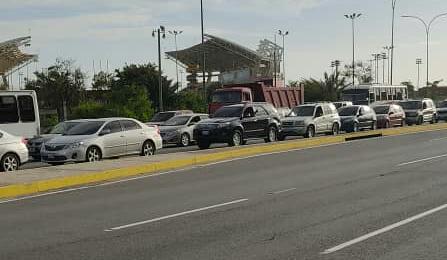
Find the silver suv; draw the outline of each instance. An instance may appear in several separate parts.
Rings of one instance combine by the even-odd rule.
[[[317,103],[313,104],[308,104],[295,107],[289,115],[282,122],[282,131],[280,135],[280,140],[284,140],[288,136],[302,136],[309,138],[313,137],[317,134],[323,133],[328,134],[337,135],[339,132],[341,124],[339,115],[335,106],[333,103]]]
[[[426,122],[435,123],[437,122],[437,110],[435,105],[432,99],[425,98],[421,100],[408,100],[399,102],[399,105],[404,109],[406,116],[406,122],[409,126],[415,124],[420,125]]]

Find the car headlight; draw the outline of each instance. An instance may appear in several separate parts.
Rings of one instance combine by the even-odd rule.
[[[71,144],[67,147],[73,149],[74,149],[78,148],[84,144],[83,142],[78,142]]]
[[[228,123],[222,123],[218,124],[218,128],[224,128],[229,127],[231,123],[227,122]]]
[[[305,125],[305,121],[295,121],[294,125],[297,126],[304,126]]]

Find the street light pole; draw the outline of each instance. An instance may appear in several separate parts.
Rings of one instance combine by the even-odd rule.
[[[203,0],[200,1],[201,9],[201,28],[202,46],[202,85],[204,98],[206,98],[206,78],[205,74],[206,74],[205,64],[206,60],[204,44],[205,44],[204,25],[204,15],[203,4]]]
[[[384,46],[386,47],[382,47],[387,51],[388,60],[387,79],[387,83],[390,85],[392,85],[390,78],[390,74],[391,74],[390,70],[391,66],[390,68],[390,62],[392,59],[392,55],[390,55],[390,50],[391,52],[392,48],[391,46]]]
[[[382,84],[385,85],[385,60],[387,60],[388,59],[386,53],[381,53],[382,63],[383,68],[382,71],[383,71],[382,74]]]
[[[286,86],[287,83],[286,78],[285,60],[285,37],[289,35],[289,32],[287,31],[278,30],[278,33],[281,37],[282,35],[282,42],[283,66],[283,75],[284,85]]]
[[[395,12],[396,4],[397,0],[391,0],[392,2],[392,26],[391,47],[390,45],[391,51],[391,55],[390,60],[391,58],[390,78],[390,85],[393,85],[393,77],[394,59],[394,36],[395,18]]]
[[[352,82],[353,88],[355,85],[355,19],[360,17],[363,14],[359,13],[359,14],[354,13],[350,15],[346,15],[344,16],[348,19],[351,19],[352,23],[352,48],[353,46],[352,53]]]
[[[158,64],[159,84],[159,112],[163,112],[163,81],[162,77],[161,48],[161,38],[165,39],[166,35],[166,31],[164,26],[160,26],[159,28],[153,30],[152,35],[153,37],[157,37],[158,39]]]
[[[183,31],[179,31],[173,30],[175,31],[169,31],[170,34],[174,36],[175,42],[176,56],[175,54],[176,64],[176,68],[177,86],[177,93],[181,87],[180,85],[179,87],[179,78],[178,61],[178,49],[177,40],[177,36],[183,33]]]
[[[425,27],[426,33],[426,45],[427,43],[426,50],[426,81],[427,87],[429,86],[429,82],[430,78],[429,77],[429,49],[430,33],[431,27],[436,20],[441,17],[446,16],[447,16],[447,13],[442,13],[432,18],[432,20],[427,24],[422,18],[415,16],[410,16],[406,15],[401,17],[406,18],[411,18],[419,20]]]

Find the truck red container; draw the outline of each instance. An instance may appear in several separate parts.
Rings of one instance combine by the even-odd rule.
[[[251,83],[227,85],[222,88],[215,91],[212,96],[212,101],[209,105],[209,113],[212,114],[218,109],[223,106],[249,102],[266,102],[271,104],[277,108],[284,107],[292,108],[304,103],[304,88],[301,84],[299,87],[273,87],[273,80],[265,80]]]

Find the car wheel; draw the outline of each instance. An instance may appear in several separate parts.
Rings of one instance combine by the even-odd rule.
[[[230,141],[229,142],[229,146],[239,146],[243,144],[242,135],[240,131],[239,130],[235,130],[232,135],[232,137]]]
[[[141,153],[141,157],[142,156],[148,157],[151,156],[155,154],[155,150],[156,150],[155,146],[152,141],[148,141],[150,140],[146,141],[145,141],[142,147]]]
[[[185,133],[184,132],[181,136],[179,146],[184,147],[188,147],[190,144],[190,138],[189,134]]]
[[[211,142],[199,141],[197,142],[199,149],[203,150],[208,149],[209,149],[211,144],[209,143]]]
[[[287,136],[283,134],[278,134],[278,141],[284,141],[285,140]]]
[[[337,136],[338,135],[340,131],[340,127],[339,127],[338,123],[335,123],[332,128],[332,134],[333,136]]]
[[[86,162],[96,162],[101,160],[102,158],[102,154],[99,148],[95,146],[94,146],[87,148],[86,157]]]
[[[10,172],[18,170],[20,165],[20,161],[17,155],[11,153],[7,153],[9,154],[4,155],[2,159],[1,160],[0,171],[5,172]]]
[[[278,138],[276,137],[278,136],[276,127],[272,126],[270,126],[268,131],[268,135],[266,139],[265,140],[266,143],[273,142],[277,141]]]
[[[431,119],[430,124],[435,124],[436,122],[436,115],[433,115],[432,120]]]
[[[417,125],[422,125],[424,123],[424,119],[422,116],[418,118]]]
[[[309,126],[306,132],[305,138],[311,138],[315,137],[315,128],[313,126]]]

